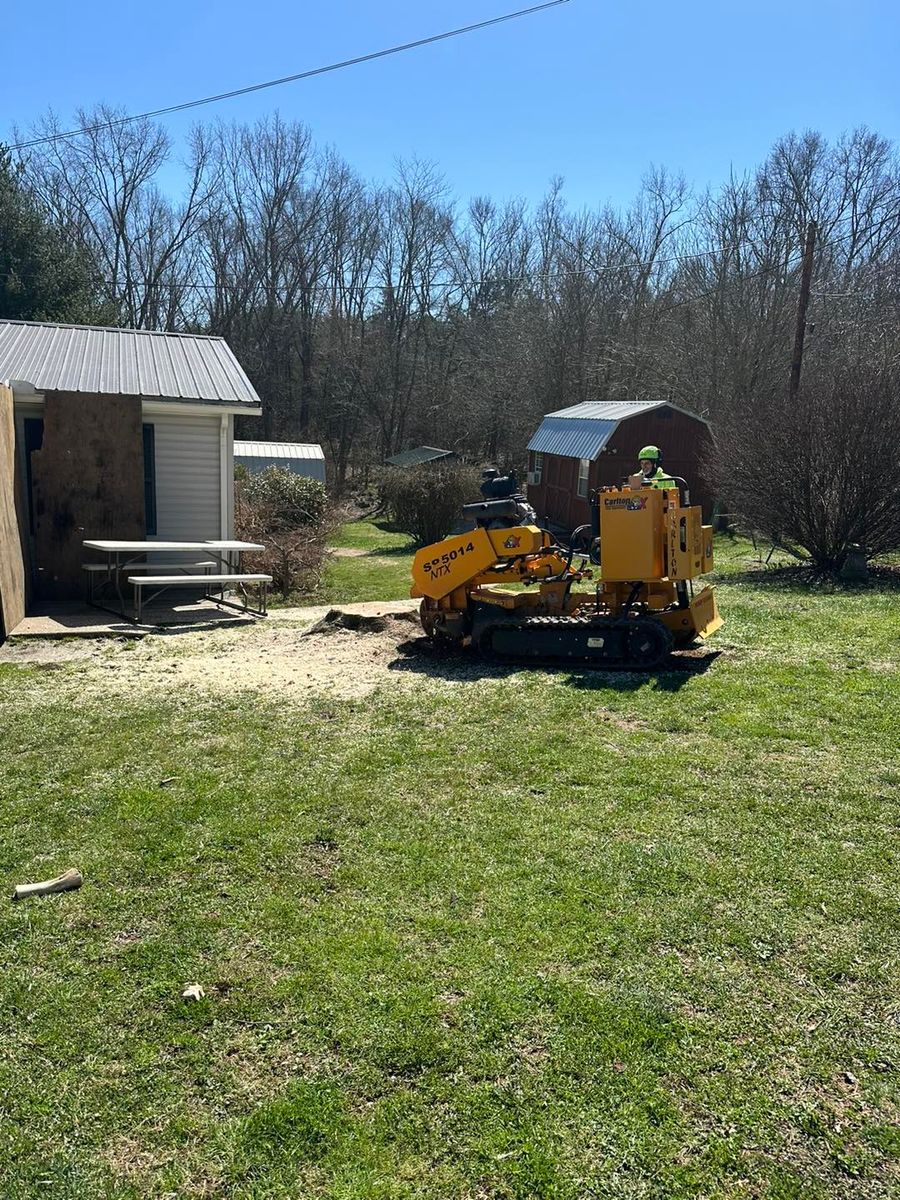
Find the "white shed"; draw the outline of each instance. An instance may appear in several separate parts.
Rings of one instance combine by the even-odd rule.
[[[84,538],[195,541],[233,537],[233,417],[261,415],[261,401],[226,342],[220,337],[0,319],[0,381],[10,381],[23,553],[35,590],[46,600],[81,595]]]
[[[234,445],[234,461],[236,466],[241,465],[251,474],[257,474],[272,466],[289,470],[296,474],[316,479],[324,484],[326,480],[324,455],[321,445],[313,444],[247,441],[235,440]]]

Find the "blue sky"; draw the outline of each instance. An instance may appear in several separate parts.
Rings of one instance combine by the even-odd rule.
[[[436,163],[455,195],[521,196],[536,203],[553,175],[564,176],[566,196],[573,207],[627,203],[651,162],[681,171],[697,189],[753,167],[778,135],[812,127],[831,137],[862,123],[893,139],[900,136],[900,7],[895,0],[753,0],[741,3],[572,0],[561,7],[398,56],[163,119],[177,145],[195,120],[251,121],[274,110],[310,125],[317,143],[333,145],[365,178],[387,180],[397,159],[415,156]],[[49,105],[68,121],[77,106],[103,101],[138,112],[314,67],[525,7],[529,0],[334,0],[327,4],[270,0],[130,4],[105,0],[45,0],[40,4],[10,4],[4,16],[4,61],[0,81],[0,139],[11,141],[12,126],[28,129]],[[177,187],[175,171],[165,181]]]

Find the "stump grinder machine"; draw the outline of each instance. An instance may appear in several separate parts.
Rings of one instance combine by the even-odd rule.
[[[683,648],[712,634],[722,625],[711,586],[694,589],[694,580],[713,568],[712,527],[702,524],[701,508],[692,506],[685,481],[673,477],[672,488],[621,486],[600,489],[591,496],[591,525],[576,528],[565,546],[536,524],[535,512],[517,490],[515,477],[488,472],[481,489],[486,501],[463,506],[464,515],[475,527],[420,550],[414,558],[412,596],[422,598],[420,613],[425,632],[438,642],[518,661],[582,661],[609,668],[645,670],[660,666],[673,648]],[[575,590],[590,580],[590,590]]]

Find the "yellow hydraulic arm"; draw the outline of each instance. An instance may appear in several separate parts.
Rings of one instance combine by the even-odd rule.
[[[509,529],[476,529],[434,544],[419,551],[413,561],[411,596],[440,600],[460,588],[473,587],[482,582],[515,582],[547,578],[564,572],[566,565],[548,534],[534,526],[521,526]]]

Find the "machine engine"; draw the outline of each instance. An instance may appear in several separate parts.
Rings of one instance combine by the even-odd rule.
[[[496,470],[488,469],[483,472],[480,490],[486,500],[465,505],[462,510],[464,518],[474,521],[476,527],[488,529],[505,528],[537,523],[537,514],[520,490],[515,474],[501,476]]]

